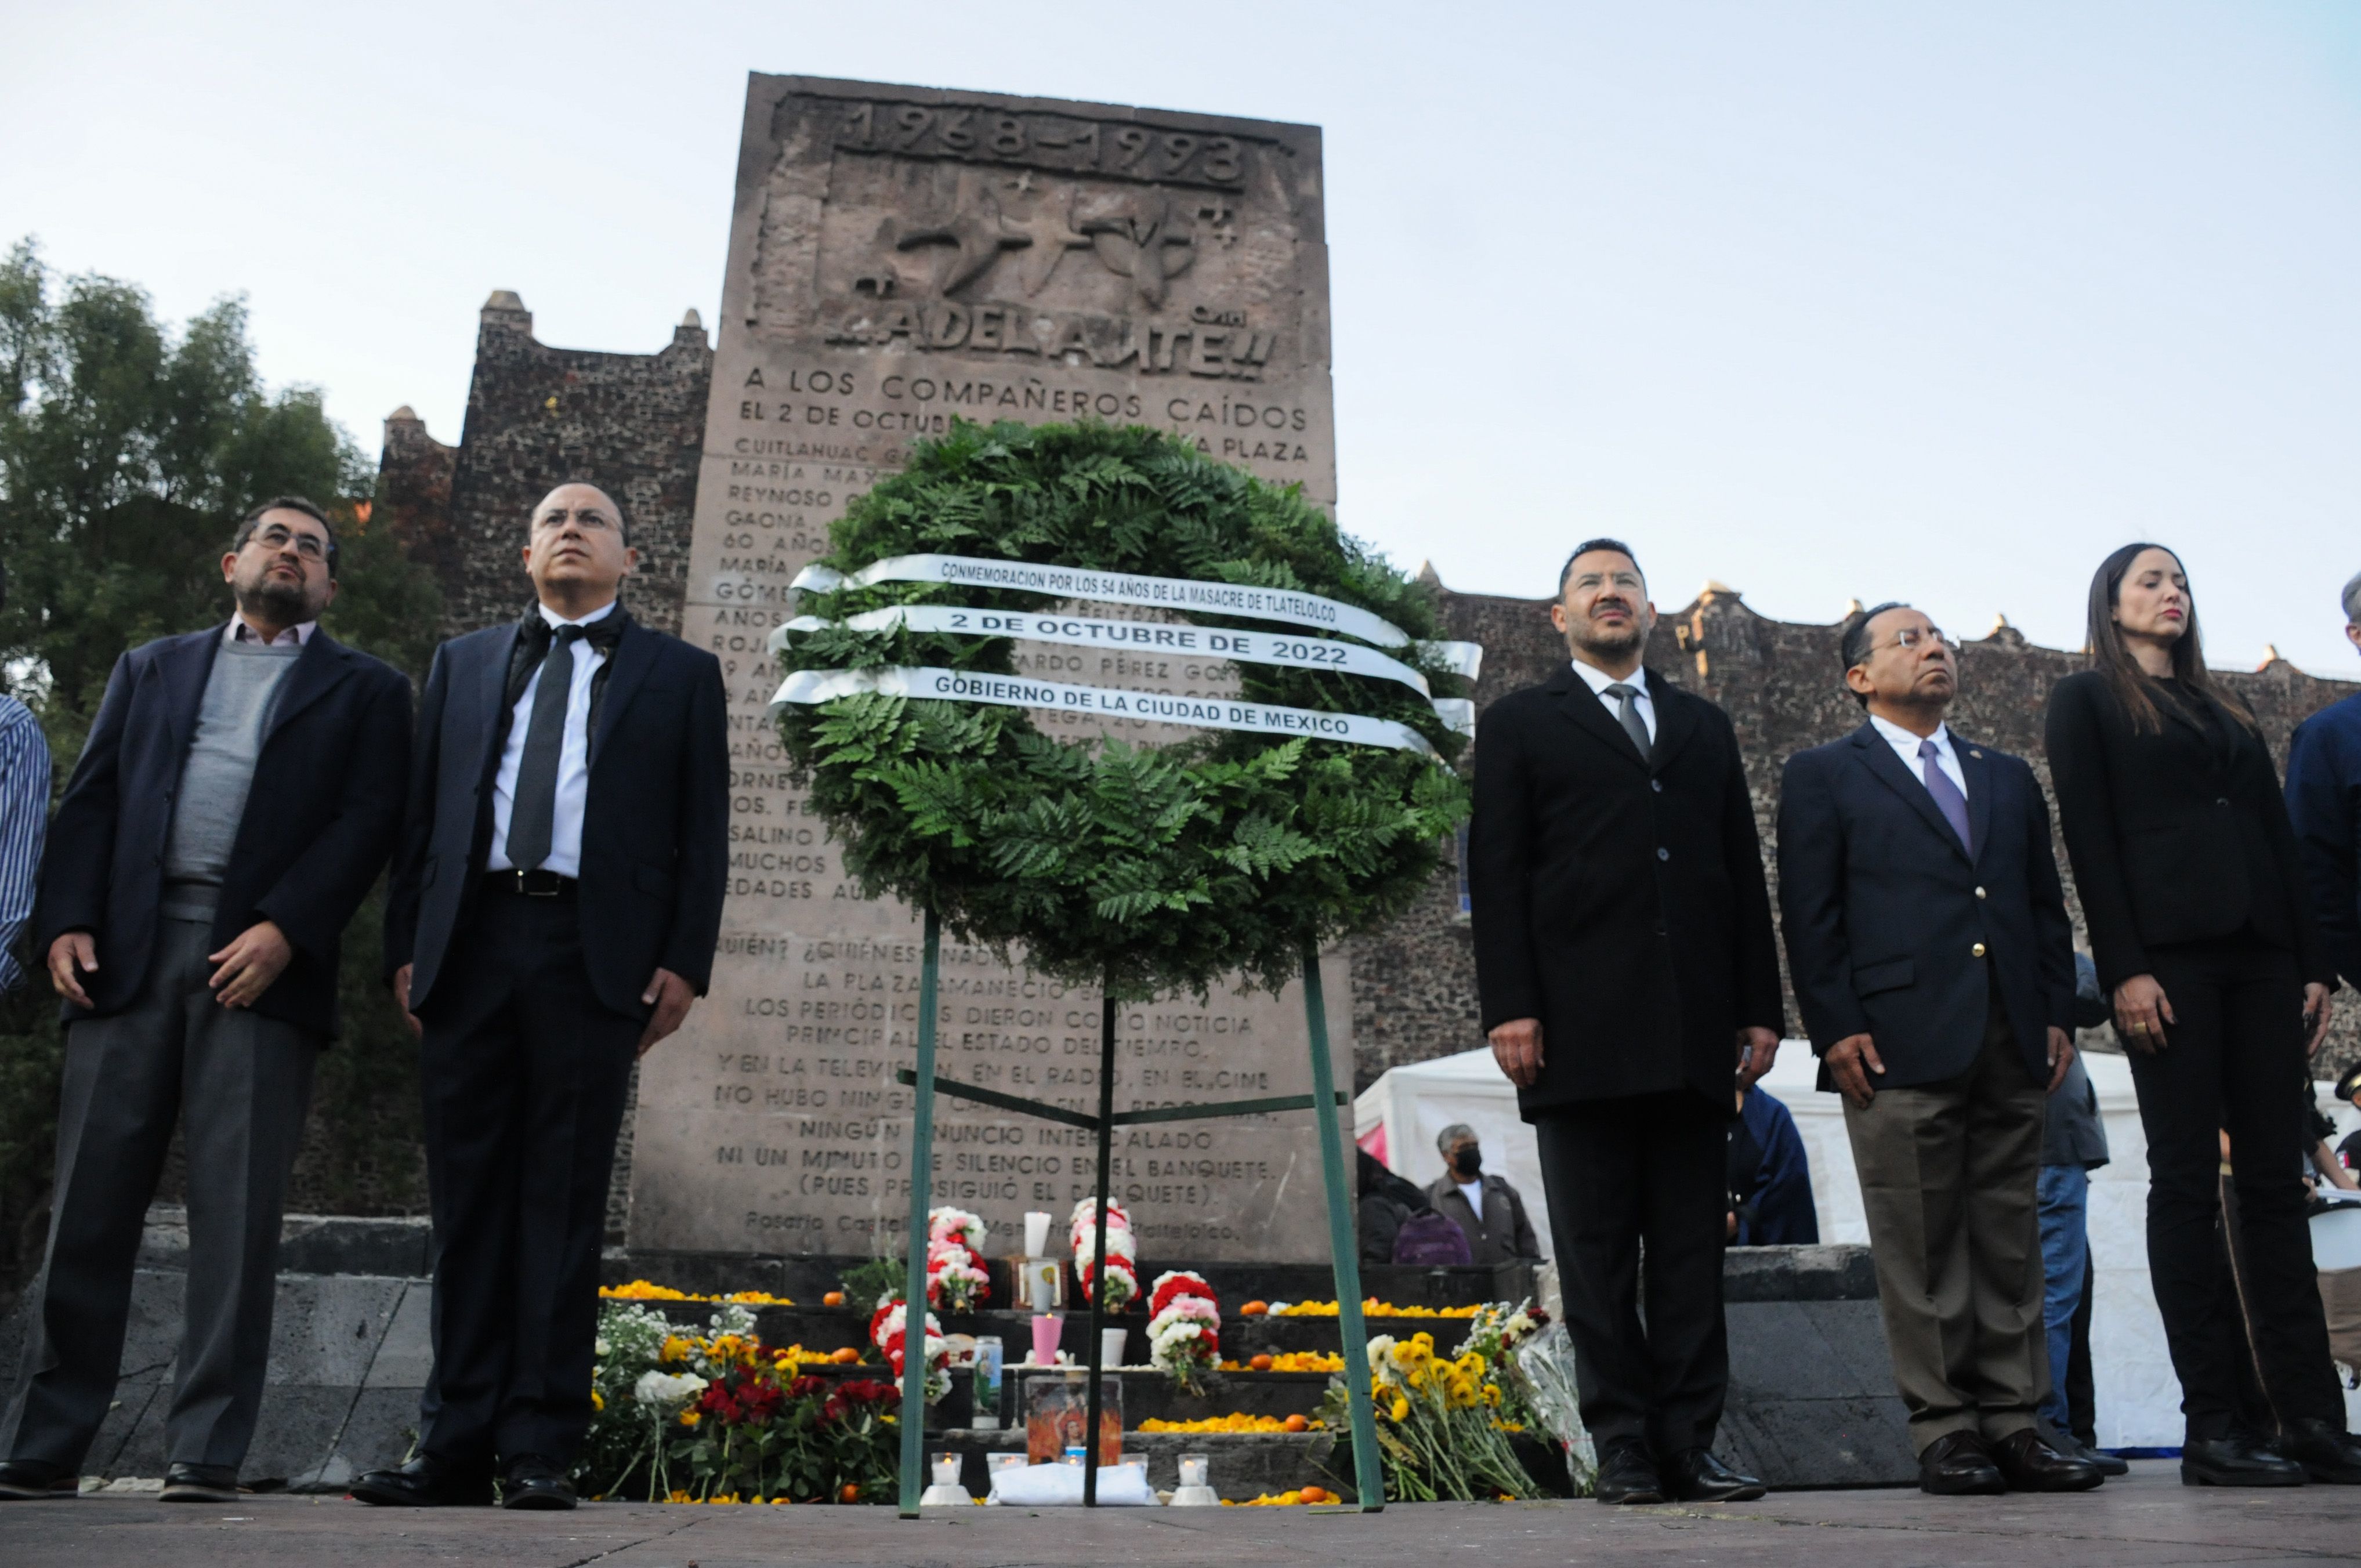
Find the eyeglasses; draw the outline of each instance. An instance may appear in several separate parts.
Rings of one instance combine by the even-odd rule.
[[[1869,652],[1872,653],[1889,646],[1915,649],[1924,642],[1949,647],[1957,647],[1940,629],[1929,626],[1926,628],[1907,628],[1897,632],[1890,642],[1873,645]]]
[[[309,561],[318,562],[325,558],[326,543],[318,534],[298,533],[282,525],[272,525],[259,531],[251,537],[250,543],[257,543],[272,551],[284,550],[291,542],[298,555]]]

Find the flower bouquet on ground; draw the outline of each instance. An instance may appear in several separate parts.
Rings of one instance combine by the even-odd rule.
[[[594,1416],[577,1474],[585,1493],[595,1497],[641,1497],[684,1502],[888,1501],[896,1486],[895,1389],[874,1379],[845,1383],[800,1374],[802,1364],[823,1357],[766,1346],[752,1333],[753,1316],[737,1304],[717,1310],[703,1334],[680,1330],[660,1312],[632,1301],[610,1300],[602,1305],[591,1392]]]
[[[928,1295],[929,1307],[949,1313],[971,1312],[990,1298],[989,1276],[983,1263],[987,1227],[979,1216],[955,1208],[940,1207],[930,1212],[928,1249]]]
[[[1170,1271],[1157,1277],[1150,1298],[1148,1332],[1151,1362],[1168,1373],[1181,1390],[1202,1394],[1201,1374],[1220,1365],[1220,1316],[1213,1291],[1202,1276],[1190,1271]]]
[[[1529,1315],[1541,1325],[1511,1341],[1506,1347],[1507,1363],[1514,1369],[1512,1379],[1536,1429],[1548,1433],[1562,1448],[1576,1496],[1592,1495],[1598,1470],[1597,1453],[1581,1418],[1574,1348],[1566,1329],[1536,1310]]]
[[[1368,1343],[1378,1445],[1386,1462],[1385,1496],[1393,1501],[1486,1500],[1539,1497],[1543,1492],[1516,1458],[1499,1411],[1504,1398],[1494,1365],[1479,1352],[1466,1351],[1449,1360],[1435,1354],[1432,1335],[1422,1332],[1403,1342],[1382,1334]],[[1333,1427],[1345,1428],[1350,1418],[1346,1392],[1340,1379],[1332,1381],[1323,1403],[1323,1415]]]
[[[906,1302],[897,1298],[879,1305],[870,1322],[870,1340],[884,1354],[897,1382],[904,1375],[906,1339]],[[948,1356],[949,1347],[934,1313],[924,1314],[924,1397],[928,1404],[939,1402],[949,1391]]]

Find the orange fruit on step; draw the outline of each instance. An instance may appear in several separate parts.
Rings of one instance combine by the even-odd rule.
[[[1329,1496],[1323,1487],[1317,1486],[1307,1486],[1300,1489],[1300,1495],[1302,1501],[1307,1504],[1318,1504],[1329,1501]]]
[[[832,1290],[823,1294],[823,1305],[830,1307],[840,1307],[844,1304],[845,1297],[841,1290]]]
[[[831,1353],[829,1360],[834,1365],[856,1365],[861,1359],[861,1352],[856,1347],[845,1346],[838,1349]]]
[[[1268,1310],[1268,1303],[1259,1299],[1247,1301],[1240,1310],[1240,1316],[1248,1317],[1265,1315]]]
[[[1288,1415],[1283,1423],[1284,1430],[1289,1432],[1301,1432],[1309,1430],[1309,1420],[1300,1412]]]
[[[840,1504],[855,1504],[861,1500],[861,1486],[854,1483],[845,1483],[840,1488],[838,1499]]]
[[[1258,1372],[1267,1372],[1272,1370],[1274,1364],[1274,1358],[1267,1353],[1252,1356],[1248,1364],[1251,1370]]]

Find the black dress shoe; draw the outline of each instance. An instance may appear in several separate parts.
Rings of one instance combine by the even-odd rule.
[[[2345,1485],[2361,1485],[2361,1439],[2321,1418],[2301,1418],[2285,1426],[2279,1438],[2272,1446],[2281,1456],[2300,1464],[2311,1481]]]
[[[1631,1436],[1607,1439],[1601,1447],[1594,1497],[1603,1504],[1655,1504],[1666,1501],[1666,1494],[1657,1469],[1643,1442]]]
[[[2026,1492],[2070,1492],[2089,1490],[2102,1485],[2105,1477],[2092,1463],[2053,1447],[2037,1430],[2029,1427],[2015,1432],[1989,1445],[1995,1463],[2011,1490]]]
[[[1704,1447],[1678,1452],[1661,1470],[1674,1499],[1689,1502],[1714,1502],[1749,1500],[1764,1497],[1767,1487],[1760,1479],[1734,1471]]]
[[[489,1475],[479,1469],[464,1470],[421,1454],[397,1468],[374,1470],[360,1476],[350,1488],[347,1496],[377,1507],[412,1507],[487,1506],[493,1502]]]
[[[1936,1440],[1920,1455],[1920,1490],[1934,1496],[1995,1495],[2005,1491],[2008,1486],[1992,1453],[1977,1433],[1955,1431]]]
[[[68,1468],[32,1459],[0,1463],[0,1499],[31,1500],[74,1497],[79,1493],[79,1477]]]
[[[166,1502],[234,1502],[238,1497],[237,1473],[235,1466],[181,1463],[169,1465],[160,1499]]]
[[[2184,1485],[2227,1486],[2291,1486],[2305,1484],[2305,1465],[2274,1452],[2269,1445],[2248,1434],[2235,1432],[2223,1438],[2186,1441],[2182,1453],[2181,1475]]]
[[[500,1507],[509,1509],[532,1510],[568,1510],[578,1506],[576,1491],[563,1468],[542,1455],[520,1455],[510,1462],[502,1480]]]

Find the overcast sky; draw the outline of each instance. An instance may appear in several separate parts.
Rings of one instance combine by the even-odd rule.
[[[1631,539],[1667,611],[1715,576],[1769,616],[1826,622],[1851,598],[1910,597],[1958,633],[1982,636],[2001,610],[2038,641],[2078,646],[2087,576],[2106,549],[2135,536],[2174,544],[2190,565],[2214,663],[2251,667],[2268,641],[2309,670],[2360,677],[2335,601],[2361,551],[2361,4],[729,4],[136,5],[0,3],[0,243],[35,234],[53,265],[138,281],[173,318],[243,292],[269,378],[324,387],[333,411],[373,453],[384,414],[405,401],[456,441],[484,295],[514,288],[552,345],[653,352],[688,306],[716,321],[745,73],[752,69],[1066,96],[1312,122],[1326,129],[1342,521],[1410,568],[1428,559],[1455,588],[1540,596],[1573,539],[1610,531]]]

